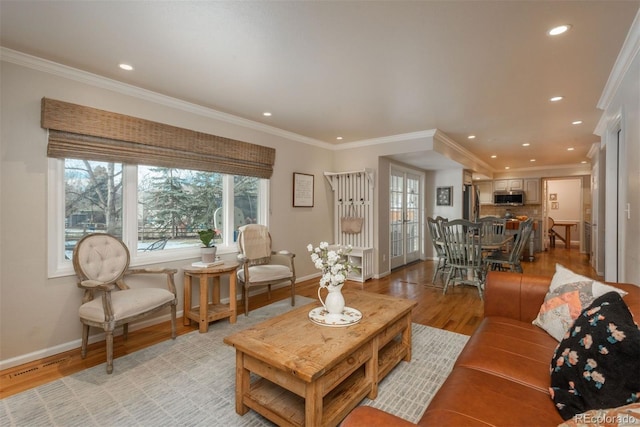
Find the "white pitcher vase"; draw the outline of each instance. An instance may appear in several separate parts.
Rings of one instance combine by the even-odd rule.
[[[327,286],[328,293],[324,301],[321,296],[321,287],[318,288],[318,296],[321,303],[324,308],[329,314],[329,316],[337,316],[342,315],[345,305],[345,301],[343,296],[341,292],[344,283],[337,285]]]

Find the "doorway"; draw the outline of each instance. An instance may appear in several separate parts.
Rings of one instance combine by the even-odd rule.
[[[422,205],[423,177],[417,173],[392,166],[390,176],[390,268],[394,269],[420,259],[422,236]]]

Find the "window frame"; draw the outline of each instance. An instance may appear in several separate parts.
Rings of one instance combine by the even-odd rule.
[[[65,159],[55,158],[48,158],[47,192],[47,245],[48,277],[52,278],[76,275],[71,262],[64,257],[65,205]],[[131,164],[123,164],[122,191],[123,202],[122,239],[128,248],[137,247],[137,210],[138,182],[137,165]],[[152,264],[200,258],[200,247],[194,247],[176,249],[164,249],[160,251],[143,252],[136,250],[130,252],[130,267],[136,267]],[[257,222],[268,226],[270,179],[258,178],[258,217]],[[233,224],[234,198],[234,188],[233,175],[223,174],[223,203],[225,224]],[[237,253],[237,247],[233,239],[233,228],[225,227],[223,238],[225,242],[232,242],[226,245],[217,245],[219,255],[232,254]]]

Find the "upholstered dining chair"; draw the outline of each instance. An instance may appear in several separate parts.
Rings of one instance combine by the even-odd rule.
[[[245,315],[249,315],[249,288],[256,286],[267,286],[269,300],[272,285],[291,285],[291,306],[295,305],[295,283],[296,279],[294,261],[295,254],[285,250],[277,252],[272,250],[272,241],[271,236],[266,226],[258,224],[249,224],[239,228],[238,243],[239,252],[238,257],[240,264],[237,274],[238,283],[242,286],[242,293]]]
[[[127,339],[129,323],[169,307],[171,314],[171,338],[176,339],[176,310],[177,298],[174,277],[177,270],[160,268],[138,269],[129,269],[130,255],[127,246],[119,239],[106,233],[93,233],[83,237],[74,248],[72,261],[78,280],[77,286],[85,291],[79,311],[79,317],[83,325],[81,355],[82,359],[86,357],[90,326],[97,327],[104,330],[106,337],[106,353],[107,361],[106,370],[109,375],[113,372],[113,333],[115,328],[123,325],[123,337]],[[130,287],[124,282],[124,277],[139,274],[163,274],[166,278],[166,289],[147,286],[138,286]]]
[[[458,219],[446,222],[443,222],[440,226],[449,265],[449,270],[443,290],[445,294],[449,284],[457,273],[461,275],[456,281],[465,284],[469,284],[477,287],[481,300],[483,296],[485,273],[480,236],[480,224],[462,219]]]

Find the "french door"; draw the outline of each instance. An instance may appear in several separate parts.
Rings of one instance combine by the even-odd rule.
[[[391,269],[404,265],[419,259],[421,251],[422,233],[421,221],[422,211],[422,179],[420,175],[392,167],[390,179],[390,265]]]

